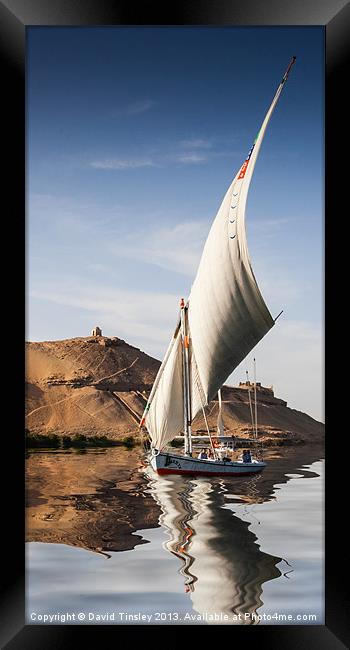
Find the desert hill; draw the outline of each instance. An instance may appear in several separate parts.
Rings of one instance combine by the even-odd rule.
[[[86,435],[106,435],[110,438],[117,439],[129,435],[138,436],[138,422],[159,366],[160,362],[116,337],[91,336],[57,341],[31,342],[26,343],[26,428],[32,433],[55,433],[59,435],[82,433]],[[324,434],[324,425],[303,413],[288,407],[286,402],[275,397],[272,388],[257,387],[259,437],[263,439],[313,442],[321,441]],[[249,386],[243,384],[238,387],[225,386],[222,391],[223,407],[223,418],[226,432],[242,437],[250,436],[251,424],[249,401]],[[218,404],[215,399],[207,409],[210,429],[215,432]],[[205,433],[204,417],[197,416],[193,424],[193,434]]]

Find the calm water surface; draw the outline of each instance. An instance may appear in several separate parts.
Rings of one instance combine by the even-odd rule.
[[[265,455],[268,465],[261,477],[240,479],[160,477],[142,467],[142,455],[138,450],[124,451],[113,449],[83,453],[60,453],[38,452],[30,454],[27,460],[28,485],[27,536],[27,623],[42,623],[44,615],[51,616],[53,624],[68,623],[67,614],[75,614],[71,624],[121,624],[125,623],[174,624],[324,624],[323,599],[323,474],[322,449],[304,448],[270,451]]]

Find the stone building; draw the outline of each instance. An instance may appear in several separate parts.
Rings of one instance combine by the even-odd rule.
[[[95,326],[96,327],[92,329],[92,331],[91,335],[94,336],[102,336],[102,330],[99,328],[101,327]]]

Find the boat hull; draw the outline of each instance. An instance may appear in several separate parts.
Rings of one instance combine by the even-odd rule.
[[[265,467],[267,463],[255,461],[249,463],[245,463],[238,461],[220,461],[202,460],[164,452],[160,452],[158,455],[152,456],[150,462],[153,469],[160,475],[179,474],[183,475],[206,476],[245,476],[260,473]]]

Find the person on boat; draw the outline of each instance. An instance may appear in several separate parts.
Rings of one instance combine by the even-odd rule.
[[[250,450],[244,450],[242,459],[244,463],[251,463],[252,461],[251,454]]]
[[[199,453],[198,458],[204,460],[204,459],[208,459],[208,456],[205,449],[201,449],[203,450]]]

